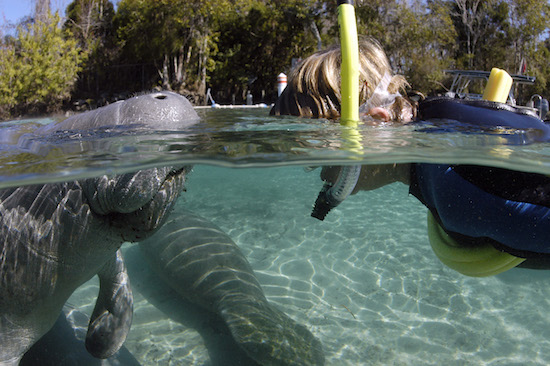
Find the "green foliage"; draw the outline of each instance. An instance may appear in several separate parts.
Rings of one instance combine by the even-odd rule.
[[[287,0],[287,1],[242,2],[234,5],[231,15],[225,14],[223,18],[217,19],[217,28],[218,50],[214,58],[214,71],[211,81],[211,85],[221,98],[227,100],[232,95],[242,96],[245,90],[250,90],[257,96],[267,93],[273,101],[276,90],[276,77],[281,72],[289,72],[293,58],[305,57],[315,51],[317,43],[311,30],[312,24],[317,19],[310,10],[313,3],[308,1]]]
[[[3,110],[52,108],[59,105],[74,87],[75,73],[82,67],[74,99],[97,98],[101,94],[124,92],[131,93],[158,87],[177,91],[191,97],[195,103],[202,103],[207,88],[211,88],[216,102],[242,102],[248,90],[253,93],[255,101],[274,102],[276,90],[276,76],[281,72],[289,73],[292,60],[306,57],[318,50],[320,43],[325,48],[338,43],[337,1],[304,0],[119,0],[116,12],[110,0],[74,0],[67,8],[63,36],[59,29],[59,17],[52,21],[55,26],[40,23],[19,29],[16,39],[5,39],[0,50],[0,102]],[[493,67],[501,67],[512,73],[517,73],[524,59],[528,66],[527,73],[537,77],[537,84],[532,88],[523,88],[518,91],[524,99],[534,92],[550,92],[550,78],[548,30],[550,26],[550,5],[547,0],[355,0],[359,35],[379,39],[395,70],[406,77],[413,88],[427,94],[443,91],[446,82],[444,70],[459,68],[489,70]]]
[[[189,94],[205,95],[207,83],[223,99],[235,93],[239,99],[246,89],[258,93],[275,91],[276,74],[289,69],[293,57],[303,57],[313,51],[316,44],[311,27],[316,18],[311,12],[314,1],[288,0],[284,1],[224,0],[220,1],[208,0],[121,0],[114,20],[119,44],[122,51],[120,64],[153,64],[160,78],[157,85]]]
[[[69,99],[80,68],[80,64],[84,57],[74,39],[65,39],[60,28],[60,18],[57,13],[53,15],[49,12],[45,22],[39,21],[26,27],[19,26],[15,43],[4,43],[0,51],[0,106],[4,112],[17,113],[23,111],[31,112],[36,111],[51,111],[59,108],[63,101]]]
[[[66,10],[66,19],[64,25],[64,30],[71,34],[74,38],[78,40],[80,47],[85,50],[89,50],[98,47],[98,43],[106,42],[113,31],[112,21],[115,14],[114,8],[112,2],[108,0],[75,0],[69,4]]]
[[[66,17],[63,29],[68,38],[72,38],[76,39],[80,48],[89,54],[98,53],[99,49],[113,48],[113,36],[114,30],[112,22],[115,14],[113,4],[108,0],[75,0],[67,6]],[[90,64],[90,56],[86,61]],[[102,57],[99,54],[96,58]]]
[[[118,11],[114,20],[116,25],[118,38],[124,50],[126,58],[138,58],[143,61],[154,62],[163,58],[164,54],[176,51],[184,44],[189,35],[191,21],[194,16],[194,10],[189,1],[179,0],[170,1],[166,0],[145,1],[137,0],[121,0],[118,6]]]
[[[154,65],[161,80],[159,82],[163,88],[181,91],[185,89],[204,89],[206,81],[206,71],[210,63],[210,50],[216,47],[212,45],[212,33],[210,21],[214,13],[221,11],[226,5],[225,1],[201,0],[121,0],[118,5],[118,10],[114,20],[117,31],[118,44],[122,51],[120,63],[127,64],[149,64]]]
[[[88,55],[87,59],[83,62],[79,80],[75,92],[82,98],[92,97],[101,93],[101,89],[110,84],[109,66],[115,61],[118,54],[118,49],[114,43],[114,33],[113,20],[115,13],[113,5],[110,0],[75,0],[67,6],[66,18],[63,28],[67,37],[74,37],[77,41],[80,48]]]
[[[453,54],[456,37],[456,32],[449,14],[450,8],[446,2],[437,0],[425,2],[423,1],[377,0],[360,2],[357,8],[358,28],[359,33],[368,35],[380,41],[390,60],[396,72],[404,75],[414,89],[424,92],[439,89],[444,76],[443,70],[454,67]]]

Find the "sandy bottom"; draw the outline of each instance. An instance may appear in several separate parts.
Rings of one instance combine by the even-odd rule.
[[[310,217],[311,209],[321,185],[319,170],[309,173],[298,167],[259,169],[231,169],[197,166],[189,177],[188,189],[178,204],[211,220],[229,234],[248,258],[269,300],[292,318],[306,326],[323,344],[327,365],[546,365],[550,359],[549,272],[515,269],[495,277],[478,279],[465,277],[443,266],[431,251],[426,234],[426,210],[402,185],[396,184],[351,197],[331,212],[323,222]],[[135,314],[131,332],[125,345],[143,365],[238,365],[247,363],[236,356],[233,360],[217,355],[225,352],[223,342],[214,342],[203,326],[208,320],[197,321],[196,309],[178,306],[174,296],[161,282],[137,261],[135,246],[125,245],[135,298]],[[97,291],[97,281],[93,280],[79,289],[69,301],[87,313],[91,312]]]

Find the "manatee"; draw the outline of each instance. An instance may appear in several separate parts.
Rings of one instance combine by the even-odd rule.
[[[166,91],[138,96],[124,101],[120,101],[98,109],[76,115],[60,122],[41,125],[37,123],[16,124],[0,129],[0,145],[4,148],[10,145],[16,145],[19,150],[28,151],[39,154],[46,154],[52,147],[43,143],[49,136],[54,148],[60,148],[54,143],[65,137],[82,137],[78,148],[99,150],[103,143],[94,132],[103,131],[112,134],[123,131],[128,132],[152,131],[178,131],[199,121],[199,117],[188,100],[178,94]],[[89,133],[93,133],[90,140],[83,140]]]
[[[190,168],[183,166],[167,166],[112,176],[108,175],[75,181],[15,187],[0,189],[0,365],[16,365],[31,346],[52,328],[66,301],[75,289],[95,275],[100,278],[100,291],[89,325],[85,343],[88,350],[94,357],[106,358],[116,353],[124,341],[131,324],[133,299],[126,270],[119,248],[124,241],[136,242],[151,235],[162,225],[184,187],[185,177]],[[48,135],[61,131],[82,131],[113,126],[134,126],[141,129],[159,129],[182,130],[197,122],[198,118],[191,105],[186,99],[174,93],[160,92],[136,97],[72,117],[62,122],[40,127],[32,133]]]
[[[249,263],[237,246],[222,230],[207,220],[190,212],[178,210],[156,234],[139,243],[139,247],[149,264],[163,280],[182,297],[217,315],[225,322],[237,344],[244,350],[249,357],[264,366],[279,365],[324,365],[324,356],[321,343],[303,326],[297,323],[268,302],[258,281]]]
[[[151,306],[163,313],[165,317],[172,321],[155,325],[151,330],[157,338],[165,336],[169,339],[174,339],[168,344],[161,344],[148,350],[148,354],[157,354],[168,351],[167,347],[174,348],[183,342],[188,349],[193,349],[193,353],[198,352],[193,358],[197,365],[220,366],[261,366],[248,356],[235,341],[225,323],[219,316],[183,298],[152,270],[149,264],[137,245],[127,245],[122,249],[129,276],[132,282],[132,292],[141,294]],[[183,339],[174,332],[172,322],[181,324],[186,329],[191,329],[197,332],[200,338]],[[148,314],[150,309],[140,309]]]
[[[65,305],[54,326],[37,342],[32,347],[24,356],[20,362],[20,366],[134,366],[140,366],[140,364],[135,358],[124,346],[112,356],[106,359],[99,359],[92,356],[87,352],[84,344],[88,322],[88,316],[69,305]]]

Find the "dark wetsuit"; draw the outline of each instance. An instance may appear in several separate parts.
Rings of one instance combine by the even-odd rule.
[[[507,252],[515,256],[530,259],[542,259],[550,264],[550,177],[538,174],[519,172],[496,168],[460,165],[456,166],[429,164],[413,164],[411,170],[411,179],[410,192],[428,208],[445,231],[458,242],[466,246],[474,246],[478,243],[489,242],[496,248]]]
[[[550,177],[540,174],[521,172],[498,168],[466,165],[421,164],[412,164],[410,192],[427,207],[444,230],[456,241],[465,247],[490,242],[496,249],[527,259],[521,266],[535,268],[550,268]],[[550,136],[550,128],[539,119],[499,109],[497,115],[505,113],[492,122],[489,117],[494,117],[495,111],[491,108],[473,108],[469,105],[464,106],[464,102],[446,104],[443,113],[461,114],[471,122],[475,115],[475,123],[485,126],[497,125],[518,128],[529,128],[541,131],[537,135],[541,138]],[[448,118],[440,115],[441,111],[434,112],[428,105],[428,113],[424,113],[423,118]]]

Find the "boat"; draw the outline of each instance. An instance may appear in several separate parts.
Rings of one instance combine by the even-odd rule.
[[[490,75],[490,71],[468,70],[444,70],[445,73],[454,77],[449,91],[444,94],[448,97],[473,100],[482,99],[482,94],[473,93],[469,92],[469,86],[478,81],[484,84],[488,81]],[[514,95],[514,88],[511,89],[506,103],[520,108],[529,110],[536,114],[539,118],[544,120],[548,119],[549,101],[538,94],[533,95],[525,106],[517,105]],[[514,84],[522,84],[533,85],[536,79],[534,76],[522,75],[515,75],[511,75]],[[483,90],[484,86],[479,89]]]

